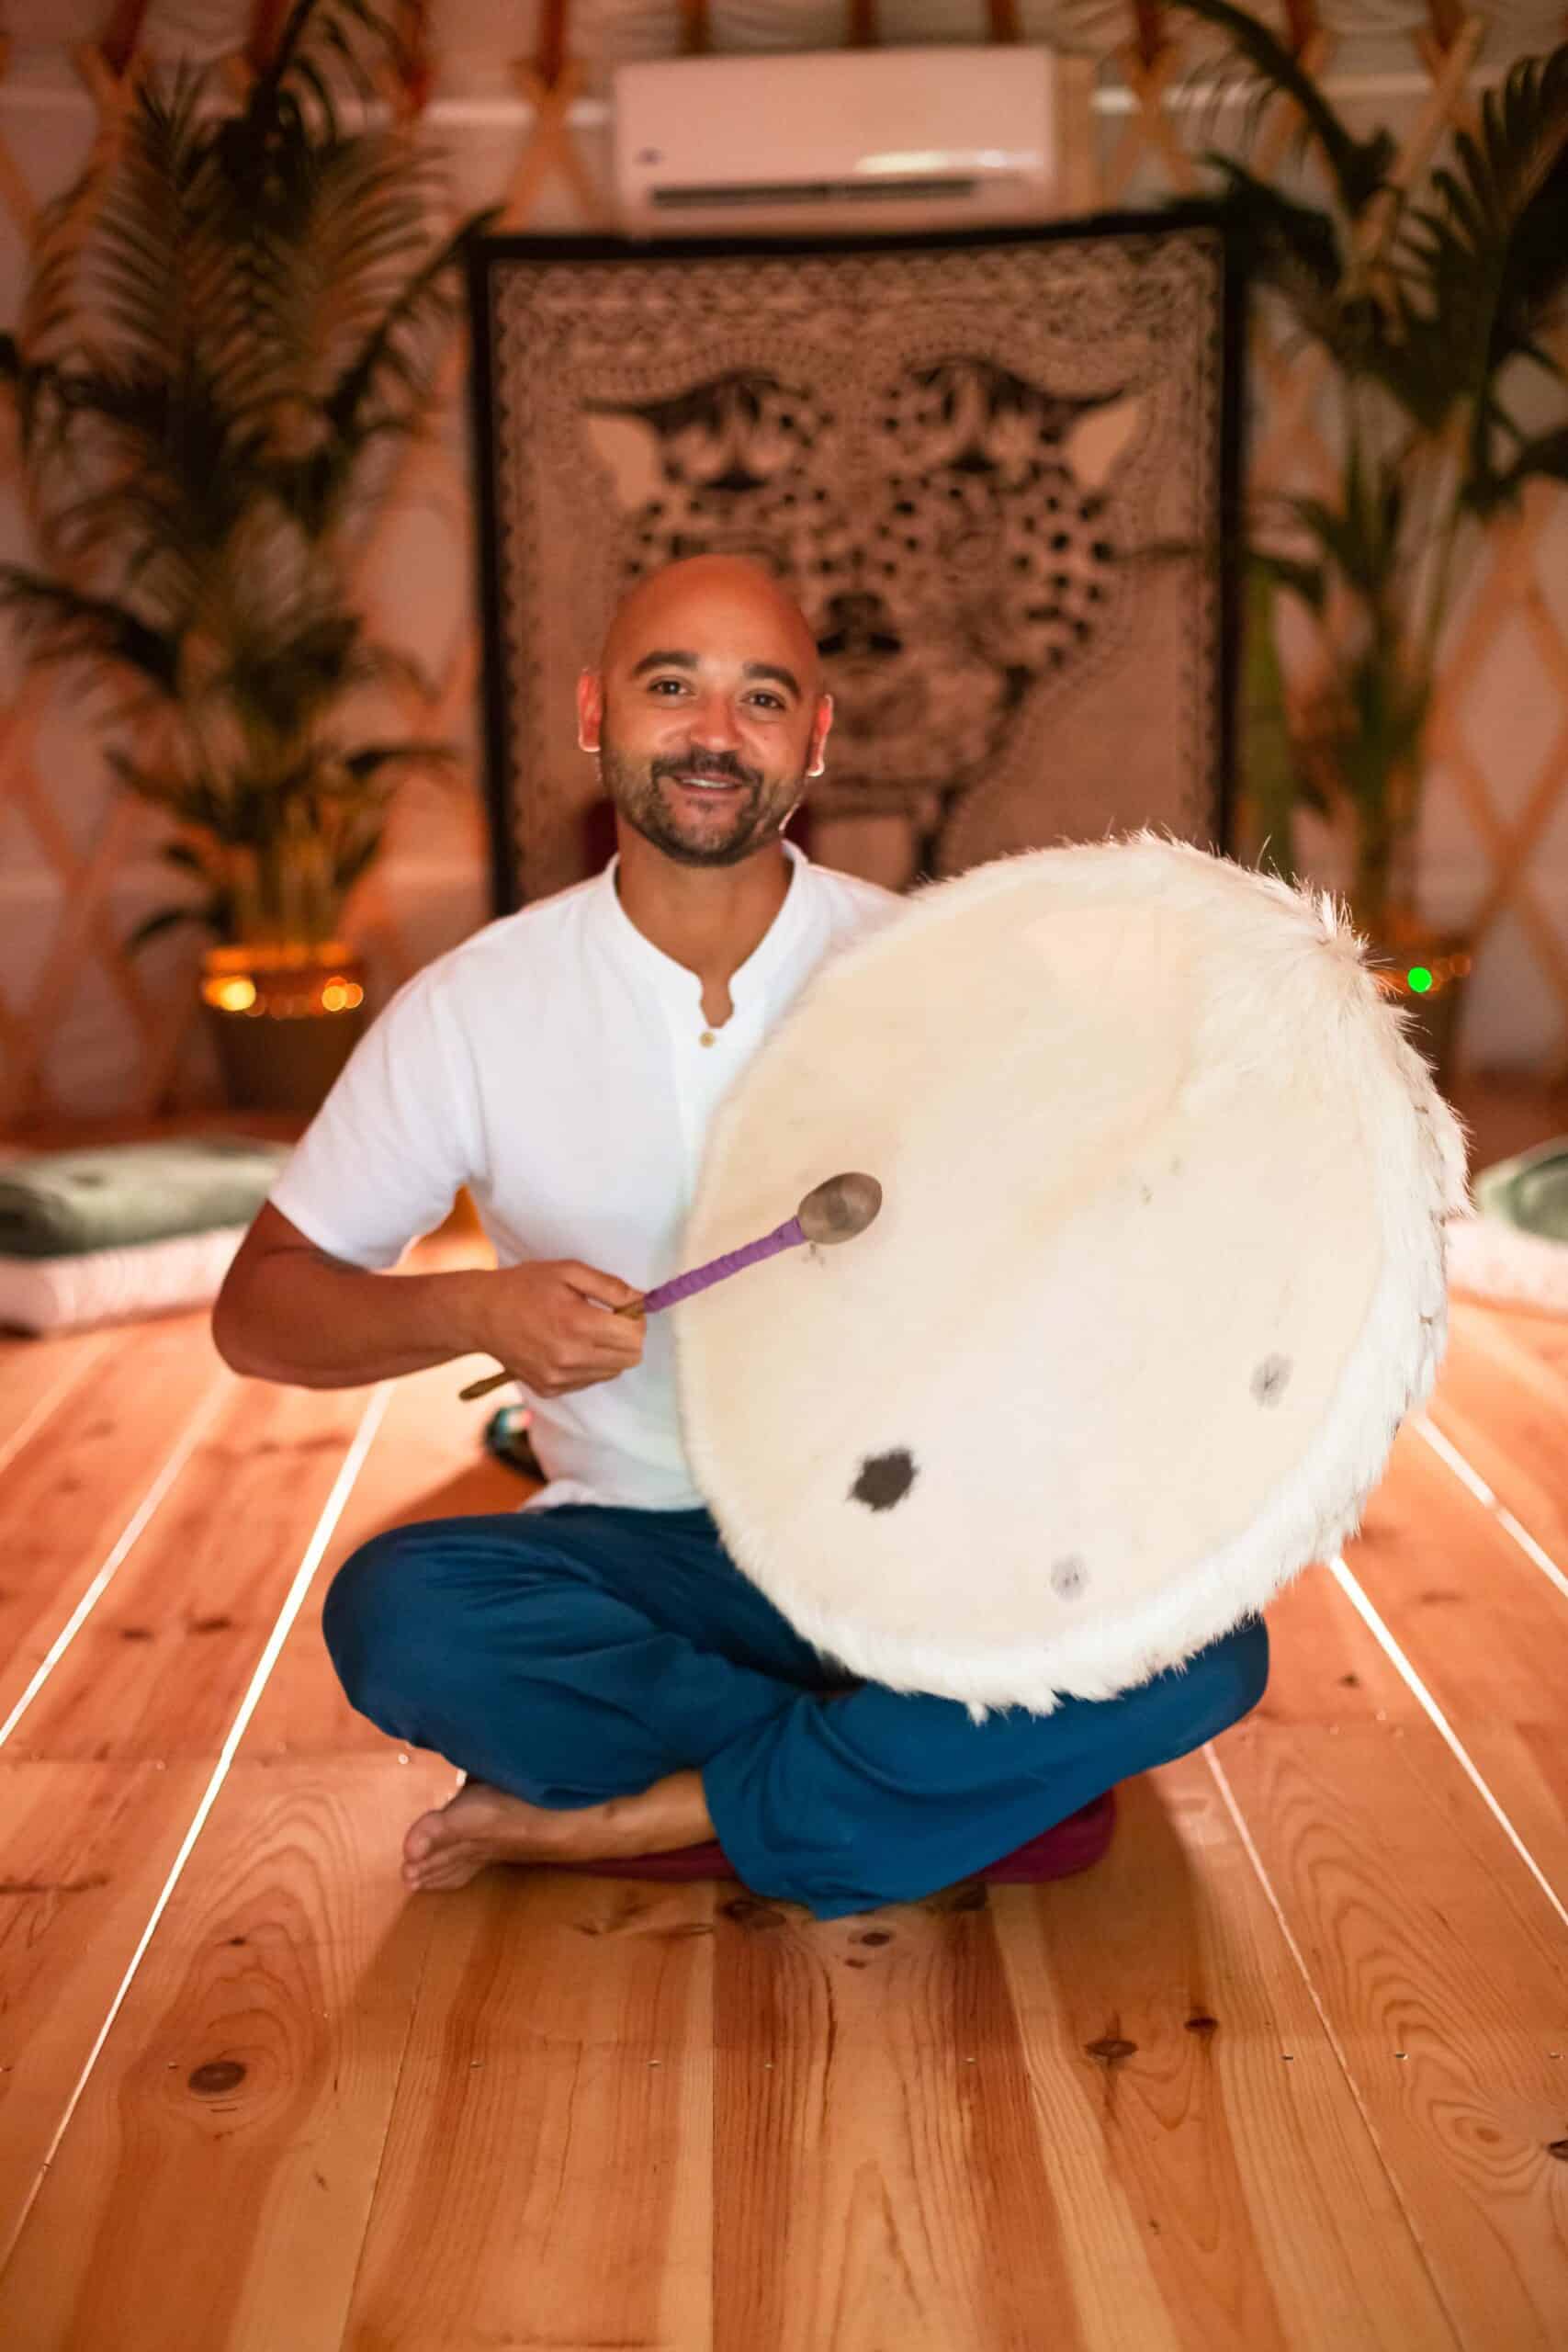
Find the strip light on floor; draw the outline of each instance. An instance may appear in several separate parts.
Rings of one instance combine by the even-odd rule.
[[[220,1384],[197,1411],[134,1512],[0,1728],[0,1747],[4,1746],[30,1704],[46,1683],[106,1589],[146,1528],[201,1440],[219,1406],[234,1384]]]
[[[1425,1441],[1469,1490],[1495,1516],[1500,1524],[1564,1599],[1568,1599],[1568,1576],[1499,1498],[1476,1470],[1424,1412],[1414,1417],[1416,1428]]]
[[[0,2267],[9,2260],[165,1909],[225,1780],[242,1739],[326,1550],[386,1411],[391,1392],[389,1382],[374,1390],[322,1510],[272,1632],[231,1726],[215,1768],[62,2115],[8,2243],[0,2251]]]
[[[1420,1677],[1343,1559],[1339,1555],[1327,1564],[1331,1573],[1427,1714],[1548,1900],[1557,1917],[1568,1928],[1568,1908],[1541,1870]]]

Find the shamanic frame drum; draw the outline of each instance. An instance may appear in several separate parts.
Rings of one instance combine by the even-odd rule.
[[[793,1249],[674,1307],[681,1403],[689,1458],[735,1560],[811,1643],[860,1676],[986,1707],[1110,1696],[1181,1660],[1234,1625],[1352,1532],[1404,1415],[1430,1391],[1446,1334],[1443,1221],[1466,1204],[1463,1137],[1335,905],[1186,845],[1149,835],[1014,856],[922,891],[818,973],[718,1114],[685,1242],[687,1264],[744,1245],[828,1172],[863,1170],[884,1187],[876,1222],[840,1250]]]

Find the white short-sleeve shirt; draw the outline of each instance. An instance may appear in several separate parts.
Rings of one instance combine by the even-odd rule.
[[[337,1258],[371,1270],[391,1268],[412,1241],[442,1222],[459,1186],[468,1186],[500,1263],[575,1258],[645,1289],[680,1271],[679,1248],[713,1112],[813,971],[833,949],[888,917],[901,902],[881,888],[814,865],[788,843],[792,872],[784,901],[768,933],[731,982],[732,1016],[716,1032],[704,1020],[699,978],[655,948],[623,911],[614,864],[592,880],[488,925],[406,983],[367,1033],[275,1185],[272,1202],[310,1241]],[[557,1399],[530,1396],[531,1436],[550,1482],[537,1504],[584,1501],[675,1510],[700,1504],[681,1443],[669,1317],[649,1317],[642,1364],[615,1379]]]

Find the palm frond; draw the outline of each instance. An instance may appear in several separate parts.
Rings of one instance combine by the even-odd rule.
[[[430,331],[446,321],[456,306],[454,267],[474,238],[497,216],[489,212],[465,223],[436,248],[401,287],[328,396],[324,408],[335,429],[350,442],[367,414],[411,416],[422,409],[429,394],[434,355],[429,343]],[[400,403],[386,404],[387,390],[394,385],[401,396]]]
[[[306,611],[293,617],[293,625],[265,631],[253,628],[235,632],[226,650],[227,658],[204,687],[206,695],[230,704],[248,729],[265,731],[281,744],[298,744],[355,683],[361,625],[356,616],[344,611]]]
[[[344,757],[343,765],[356,785],[370,784],[389,787],[413,773],[449,773],[457,767],[461,755],[455,745],[410,738],[406,741],[366,745]]]
[[[1399,276],[1400,340],[1391,357],[1393,386],[1433,430],[1461,403],[1472,410],[1472,466],[1483,488],[1492,470],[1494,435],[1508,422],[1498,397],[1497,379],[1513,358],[1528,356],[1552,365],[1539,339],[1543,325],[1568,288],[1568,43],[1546,57],[1520,60],[1482,102],[1479,137],[1462,130],[1454,141],[1453,160],[1432,172],[1429,196],[1408,209],[1394,254]]]
[[[1348,339],[1338,300],[1345,277],[1345,263],[1336,225],[1328,213],[1288,197],[1230,158],[1217,153],[1206,158],[1223,176],[1230,229],[1251,281],[1274,288],[1306,332],[1337,354]]]
[[[124,944],[127,954],[135,954],[157,937],[183,925],[195,924],[220,938],[225,935],[221,917],[214,907],[192,904],[169,906],[153,912],[138,923],[127,936]]]
[[[338,891],[345,898],[378,854],[385,836],[385,825],[379,821],[364,827],[358,838],[340,851],[333,862],[333,880]]]
[[[447,769],[450,747],[335,732],[333,719],[367,687],[413,680],[412,662],[370,640],[349,594],[348,518],[379,483],[381,450],[423,427],[442,333],[456,303],[455,261],[473,223],[449,235],[441,164],[406,129],[368,107],[381,65],[399,55],[396,25],[370,0],[296,0],[274,56],[232,111],[210,71],[145,77],[129,105],[117,148],[106,143],[40,223],[18,333],[0,341],[0,369],[17,402],[32,504],[61,576],[14,567],[0,572],[0,603],[32,658],[107,665],[164,705],[157,757],[139,765],[112,742],[105,751],[123,787],[158,807],[183,832],[174,863],[214,889],[208,913],[221,925],[320,925],[378,844],[387,804],[403,775]]]
[[[110,663],[130,670],[166,697],[176,693],[179,668],[178,643],[128,607],[111,599],[95,597],[16,565],[0,565],[0,607],[9,617],[36,658],[59,664],[87,661]]]
[[[1290,882],[1297,878],[1293,813],[1302,790],[1301,764],[1288,719],[1286,684],[1276,639],[1275,607],[1278,586],[1276,576],[1265,561],[1249,565],[1246,586],[1242,705],[1244,792],[1256,835],[1255,854]]]
[[[1315,616],[1321,616],[1325,607],[1328,592],[1328,571],[1325,562],[1314,562],[1261,548],[1250,550],[1248,560],[1256,573],[1270,585],[1269,610],[1271,615],[1274,594],[1284,593],[1293,595]]]
[[[1396,467],[1367,466],[1353,448],[1344,465],[1337,501],[1304,494],[1284,502],[1298,526],[1314,542],[1354,594],[1374,612],[1385,605],[1404,556],[1404,486]]]
[[[1506,463],[1471,480],[1467,503],[1483,520],[1516,503],[1528,481],[1537,478],[1568,483],[1568,426],[1524,440]]]
[[[1299,110],[1309,135],[1329,169],[1339,202],[1351,220],[1357,220],[1385,185],[1397,150],[1391,134],[1382,127],[1364,141],[1354,136],[1315,83],[1285,45],[1254,16],[1224,0],[1173,0],[1173,6],[1219,28],[1268,90],[1288,96]]]
[[[91,301],[98,321],[113,327],[121,356],[152,368],[177,365],[192,327],[187,262],[201,238],[207,139],[200,116],[204,77],[183,66],[166,90],[152,76],[141,82],[133,100],[116,177],[98,212],[93,245],[84,261],[84,298]]]

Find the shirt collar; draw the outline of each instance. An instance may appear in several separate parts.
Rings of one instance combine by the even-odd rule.
[[[601,872],[595,887],[596,924],[618,960],[655,992],[660,1002],[683,1018],[701,1012],[700,977],[666,955],[641,933],[623,910],[616,885],[618,853]],[[797,951],[807,933],[810,862],[795,843],[782,843],[792,869],[785,898],[767,933],[730,981],[731,1001],[737,1012],[763,996]]]

